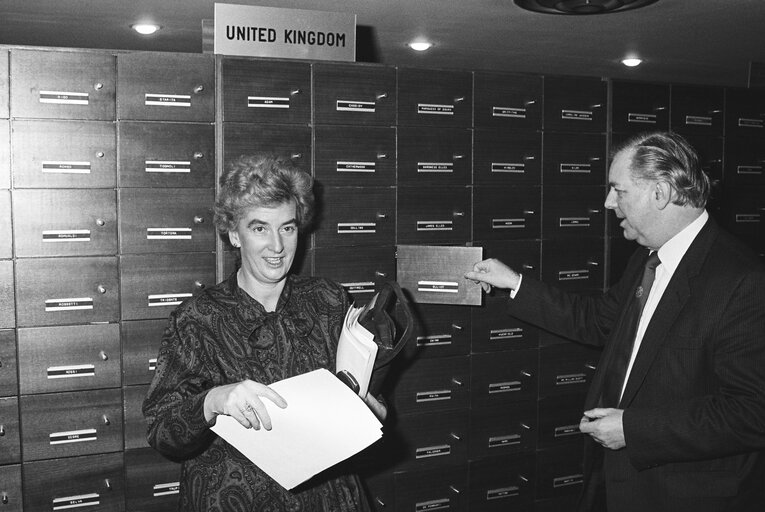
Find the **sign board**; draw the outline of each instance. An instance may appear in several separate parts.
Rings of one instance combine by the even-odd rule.
[[[216,3],[214,22],[214,53],[224,55],[322,60],[355,61],[356,15],[352,14]]]
[[[465,272],[473,269],[473,265],[483,259],[483,247],[398,245],[396,249],[397,271],[397,281],[402,289],[406,290],[416,303],[464,305],[482,305],[482,290],[480,285],[464,278]]]

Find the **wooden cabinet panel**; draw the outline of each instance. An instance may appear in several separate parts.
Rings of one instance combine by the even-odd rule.
[[[385,281],[392,281],[396,279],[395,255],[393,245],[382,247],[348,247],[339,249],[329,248],[319,248],[314,250],[314,275],[331,279],[341,284],[357,304],[364,304],[377,292]]]
[[[119,187],[132,187],[207,188],[215,188],[215,126],[209,124],[131,122],[120,122],[117,127],[119,154]]]
[[[541,185],[542,173],[542,134],[537,132],[501,131],[496,130],[476,129],[474,133],[473,172],[473,180],[476,185],[496,184],[507,185]]]
[[[18,329],[19,349],[19,365],[20,387],[22,394],[43,393],[119,387],[121,382],[121,357],[119,327],[116,323],[87,325],[24,328]]]
[[[615,80],[612,84],[612,131],[617,132],[634,134],[646,131],[665,131],[669,129],[669,113],[670,91],[669,85]]]
[[[11,115],[16,118],[41,118],[111,120],[115,119],[115,94],[116,88],[115,57],[105,52],[88,51],[68,52],[40,50],[12,49],[10,61],[11,91]]]
[[[242,155],[246,155],[259,152],[271,152],[290,159],[302,170],[311,173],[311,129],[306,126],[272,125],[256,125],[237,123],[226,123],[223,128],[224,134],[224,160],[226,164]]]
[[[447,410],[463,409],[469,407],[470,390],[471,386],[470,377],[470,358],[466,356],[455,356],[446,358],[438,358],[420,359],[413,361],[404,369],[399,368],[392,371],[395,376],[390,379],[394,384],[393,395],[393,406],[398,414],[421,414]]]
[[[161,340],[165,329],[168,325],[168,320],[164,318],[153,320],[127,321],[121,322],[122,354],[122,362],[124,385],[130,385],[149,384],[155,373],[158,354]]]
[[[409,302],[416,320],[417,330],[417,336],[409,342],[409,346],[404,349],[412,359],[466,355],[470,350],[470,327],[471,323],[470,312],[471,308],[439,304],[424,304]]]
[[[756,88],[747,89],[735,88],[725,88],[725,137],[738,136],[753,136],[758,138],[761,145],[765,136],[765,92]]]
[[[603,289],[604,272],[603,268],[604,254],[604,239],[595,239],[584,238],[576,240],[552,240],[543,242],[542,265],[542,280],[550,284],[572,291],[599,291]]]
[[[430,468],[444,469],[449,466],[467,463],[469,440],[469,426],[468,410],[463,411],[435,412],[424,414],[417,414],[400,417],[395,427],[395,431],[391,434],[400,444],[402,451],[394,466],[396,470],[406,470]],[[397,485],[396,492],[398,500],[399,489]]]
[[[114,190],[13,190],[14,242],[17,257],[46,256],[69,256],[112,255],[117,253],[117,211],[116,196]]]
[[[10,122],[4,119],[0,119],[0,189],[5,189],[10,188],[11,182],[10,149]]]
[[[724,103],[723,88],[717,87],[682,85],[671,85],[671,129],[682,134],[687,134],[713,136],[722,136],[724,123],[723,108]]]
[[[5,328],[14,327],[16,323],[14,292],[15,287],[13,261],[9,260],[0,260],[0,328]]]
[[[119,284],[116,257],[79,257],[77,258],[47,258],[21,259],[16,261],[16,276],[17,318],[19,326],[42,326],[49,325],[82,324],[93,322],[114,322],[119,320]]]
[[[314,63],[313,68],[313,89],[315,116],[315,123],[375,125],[393,125],[396,121],[397,92],[396,87],[396,68],[386,66],[326,63]]]
[[[17,464],[16,465],[0,466],[0,496],[2,496],[3,512],[23,512],[23,502],[21,472],[21,466]]]
[[[600,134],[572,133],[545,133],[544,138],[544,155],[543,182],[545,186],[580,186],[584,185],[601,186],[607,183],[606,150],[606,137]]]
[[[466,187],[437,187],[417,188],[400,186],[398,190],[397,209],[397,244],[463,244],[471,240],[471,190]]]
[[[543,201],[542,235],[544,239],[595,237],[601,237],[605,235],[605,209],[604,205],[605,193],[602,187],[576,187],[551,186],[544,188]]]
[[[581,491],[584,479],[582,462],[583,452],[581,445],[575,444],[570,446],[538,451],[536,464],[537,490],[536,495],[537,499],[546,499],[570,496],[576,499]],[[563,510],[558,505],[542,510]],[[575,502],[565,502],[573,505]]]
[[[568,395],[564,396],[549,397],[539,400],[538,405],[539,422],[538,433],[538,447],[543,448],[573,444],[582,449],[583,435],[579,429],[579,424],[582,417],[585,395]]]
[[[577,394],[585,394],[589,387],[600,357],[600,351],[572,343],[557,345],[541,348],[540,354],[539,396],[544,397]]]
[[[20,462],[21,457],[20,429],[18,397],[7,397],[5,398],[0,398],[0,430],[2,430],[2,435],[0,435],[0,464],[6,464]]]
[[[533,131],[541,128],[543,95],[543,77],[534,75],[506,74],[483,72],[474,72],[474,96],[475,110],[474,115],[476,127],[507,128]]]
[[[540,187],[474,186],[473,239],[479,241],[519,239],[535,239],[541,237],[541,200],[542,192]]]
[[[100,122],[65,121],[29,121],[13,120],[12,127],[13,179],[15,188],[114,188],[116,184],[116,135],[114,123]]]
[[[444,510],[459,512],[468,511],[468,467],[466,463],[455,466],[409,472],[394,475],[394,483],[396,491],[396,511],[407,511]]]
[[[476,354],[472,354],[470,371],[471,379],[471,407],[499,407],[516,402],[536,399],[537,395],[539,372],[538,353],[537,349],[529,349]]]
[[[122,413],[122,398],[120,389],[99,390],[21,396],[20,401],[21,422],[23,426],[22,443],[25,461],[77,456],[121,451],[123,446]]]
[[[126,498],[126,509],[131,511],[154,512],[163,512],[177,509],[180,482],[180,464],[167,459],[151,448],[131,450],[125,450]]]
[[[378,127],[335,126],[316,126],[314,130],[315,136],[314,154],[315,158],[314,166],[315,178],[322,186],[393,186],[396,181],[396,128]]]
[[[9,116],[9,89],[10,85],[9,80],[9,52],[6,50],[0,50],[0,118],[5,118],[6,120]]]
[[[472,179],[472,133],[468,129],[445,128],[414,128],[400,127],[398,131],[398,154],[397,181],[399,185],[414,185],[421,186],[433,184],[442,185],[469,185]]]
[[[117,91],[117,119],[188,121],[213,122],[215,118],[215,97],[214,56],[203,54],[179,54],[156,52],[136,52],[117,55],[117,73],[119,84]]]
[[[321,215],[317,228],[314,232],[314,247],[365,246],[393,245],[395,241],[395,189],[378,187],[328,187],[321,190],[317,198]]]
[[[17,365],[17,355],[15,331],[11,329],[0,329],[0,396],[13,396],[18,394]]]
[[[532,454],[523,454],[518,456],[471,461],[470,466],[470,510],[479,510],[483,512],[506,512],[510,510],[517,512],[532,512],[535,487],[535,468]]]
[[[149,384],[136,386],[126,386],[123,390],[124,402],[123,400],[124,434],[124,446],[126,450],[145,448],[149,448],[147,437],[147,424],[142,411],[143,401],[147,394],[149,388]]]
[[[404,68],[398,68],[398,121],[400,125],[448,126],[469,127],[472,123],[472,76],[471,72]]]
[[[599,78],[589,77],[575,77],[549,76],[544,78],[544,130],[549,131],[606,132],[607,102],[607,85],[605,81]]]

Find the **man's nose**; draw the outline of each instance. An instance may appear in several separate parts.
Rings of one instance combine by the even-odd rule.
[[[616,194],[615,190],[612,187],[607,194],[604,204],[605,208],[613,210],[616,209],[617,206],[615,198]]]

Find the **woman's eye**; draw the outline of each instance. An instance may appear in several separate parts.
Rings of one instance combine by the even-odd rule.
[[[265,232],[265,227],[261,226],[257,226],[252,229],[257,233],[261,233]]]
[[[296,226],[286,226],[282,229],[287,233],[292,233],[296,231]]]

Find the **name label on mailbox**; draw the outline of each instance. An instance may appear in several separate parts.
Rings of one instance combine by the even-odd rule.
[[[489,341],[502,341],[510,339],[518,339],[523,337],[523,328],[507,328],[505,329],[495,329],[489,331]]]
[[[520,434],[508,434],[510,435],[494,436],[489,437],[488,442],[488,448],[494,448],[515,445],[520,444],[521,438]]]
[[[48,367],[47,372],[47,378],[50,379],[71,378],[80,377],[91,377],[95,376],[95,366],[92,364],[85,364],[81,365],[57,366]]]
[[[447,444],[442,445],[438,445],[419,448],[416,449],[416,453],[415,455],[417,459],[448,455],[451,453],[451,446]]]
[[[657,115],[653,114],[628,113],[628,122],[633,123],[656,124],[657,120]]]
[[[347,282],[341,284],[348,292],[353,294],[370,293],[375,293],[375,282]]]
[[[145,93],[145,105],[148,106],[177,107],[191,107],[191,95],[167,94],[159,94]]]
[[[746,128],[754,128],[763,129],[763,119],[759,119],[739,118],[738,121],[738,126]]]
[[[96,441],[97,439],[97,430],[92,428],[90,429],[85,429],[72,431],[56,432],[49,434],[49,441],[50,445],[65,444],[70,443]]]
[[[576,384],[587,384],[586,375],[583,373],[579,373],[575,374],[557,375],[556,378],[556,386]]]
[[[89,93],[57,91],[39,91],[39,102],[42,103],[58,104],[79,105],[89,105]]]
[[[431,500],[423,502],[419,502],[415,504],[415,512],[429,512],[441,510],[450,510],[450,500],[447,498],[442,498],[444,499]]]
[[[526,218],[503,218],[499,219],[491,219],[492,229],[522,229],[526,227]]]
[[[593,111],[587,111],[577,110],[561,109],[561,118],[565,120],[591,121],[593,120]]]
[[[451,162],[417,162],[417,173],[452,173],[454,169],[454,164]]]
[[[421,280],[417,282],[417,291],[420,292],[445,293],[453,293],[455,294],[459,292],[459,282],[439,281]]]
[[[251,96],[247,96],[247,108],[265,108],[290,109],[290,98],[288,97]]]
[[[558,272],[558,281],[577,280],[585,280],[589,279],[589,270],[582,269],[580,270],[566,270]]]
[[[52,501],[52,511],[94,506],[100,505],[100,495],[96,493],[90,493],[88,494],[78,495],[65,497],[55,498]]]
[[[358,223],[337,223],[337,234],[348,234],[371,233],[376,233],[376,223],[372,222],[362,222]]]
[[[145,163],[145,172],[150,173],[191,173],[191,161],[173,161],[147,160]]]
[[[455,106],[452,104],[434,104],[418,103],[417,108],[417,114],[450,115],[454,115]]]
[[[486,500],[488,501],[498,499],[505,499],[510,497],[519,496],[519,487],[515,486],[509,486],[511,487],[506,487],[488,490],[486,494]]]
[[[591,164],[575,163],[560,163],[560,173],[579,174],[591,174]]]
[[[451,390],[445,389],[447,390],[435,390],[419,392],[416,395],[416,403],[426,402],[448,400],[452,399],[452,394]]]
[[[375,113],[376,107],[376,102],[363,101],[337,100],[336,103],[336,110],[339,111],[361,112],[368,113]]]
[[[489,394],[503,393],[510,392],[516,392],[522,390],[522,385],[520,381],[508,381],[506,382],[490,383],[488,386],[488,390]]]
[[[491,173],[525,173],[525,163],[499,162],[491,162]]]
[[[45,302],[45,311],[48,312],[64,311],[83,310],[92,310],[94,307],[94,302],[93,298],[86,297],[82,298],[69,298],[47,299]]]
[[[150,358],[148,361],[148,367],[149,371],[155,371],[156,369],[157,362],[157,358]]]
[[[712,126],[712,117],[706,116],[697,116],[691,115],[686,117],[686,125],[708,126]]]
[[[416,231],[453,231],[453,221],[417,221],[416,226]]]
[[[452,341],[452,335],[446,334],[440,335],[418,336],[416,342],[417,346],[432,346],[451,345]]]
[[[554,428],[554,438],[576,435],[581,433],[579,429],[579,424],[573,424],[569,425],[565,425]]]
[[[193,293],[175,293],[171,294],[154,294],[148,295],[148,307],[169,306],[175,306],[179,305],[187,298],[191,297]]]
[[[171,228],[146,228],[146,238],[149,240],[192,240],[192,228]]]
[[[556,488],[564,487],[572,485],[578,485],[583,483],[583,474],[574,474],[555,478],[553,481],[553,487]]]
[[[507,107],[493,106],[492,109],[492,117],[504,117],[517,118],[526,119],[526,108]]]
[[[89,174],[91,171],[91,162],[75,161],[42,161],[41,164],[43,173],[67,174]]]
[[[179,489],[180,485],[179,482],[169,482],[167,483],[162,483],[153,485],[153,496],[156,497],[179,494]]]
[[[42,242],[89,242],[91,239],[90,234],[91,234],[90,230],[46,230],[42,232]]]
[[[350,172],[373,173],[376,171],[376,166],[375,162],[353,161],[336,161],[336,172]]]
[[[564,228],[569,228],[590,227],[590,217],[560,217],[559,220],[559,227]]]
[[[735,219],[735,223],[760,223],[760,214],[736,214]]]
[[[742,175],[762,175],[763,166],[745,165],[738,165],[737,168],[737,174]]]

